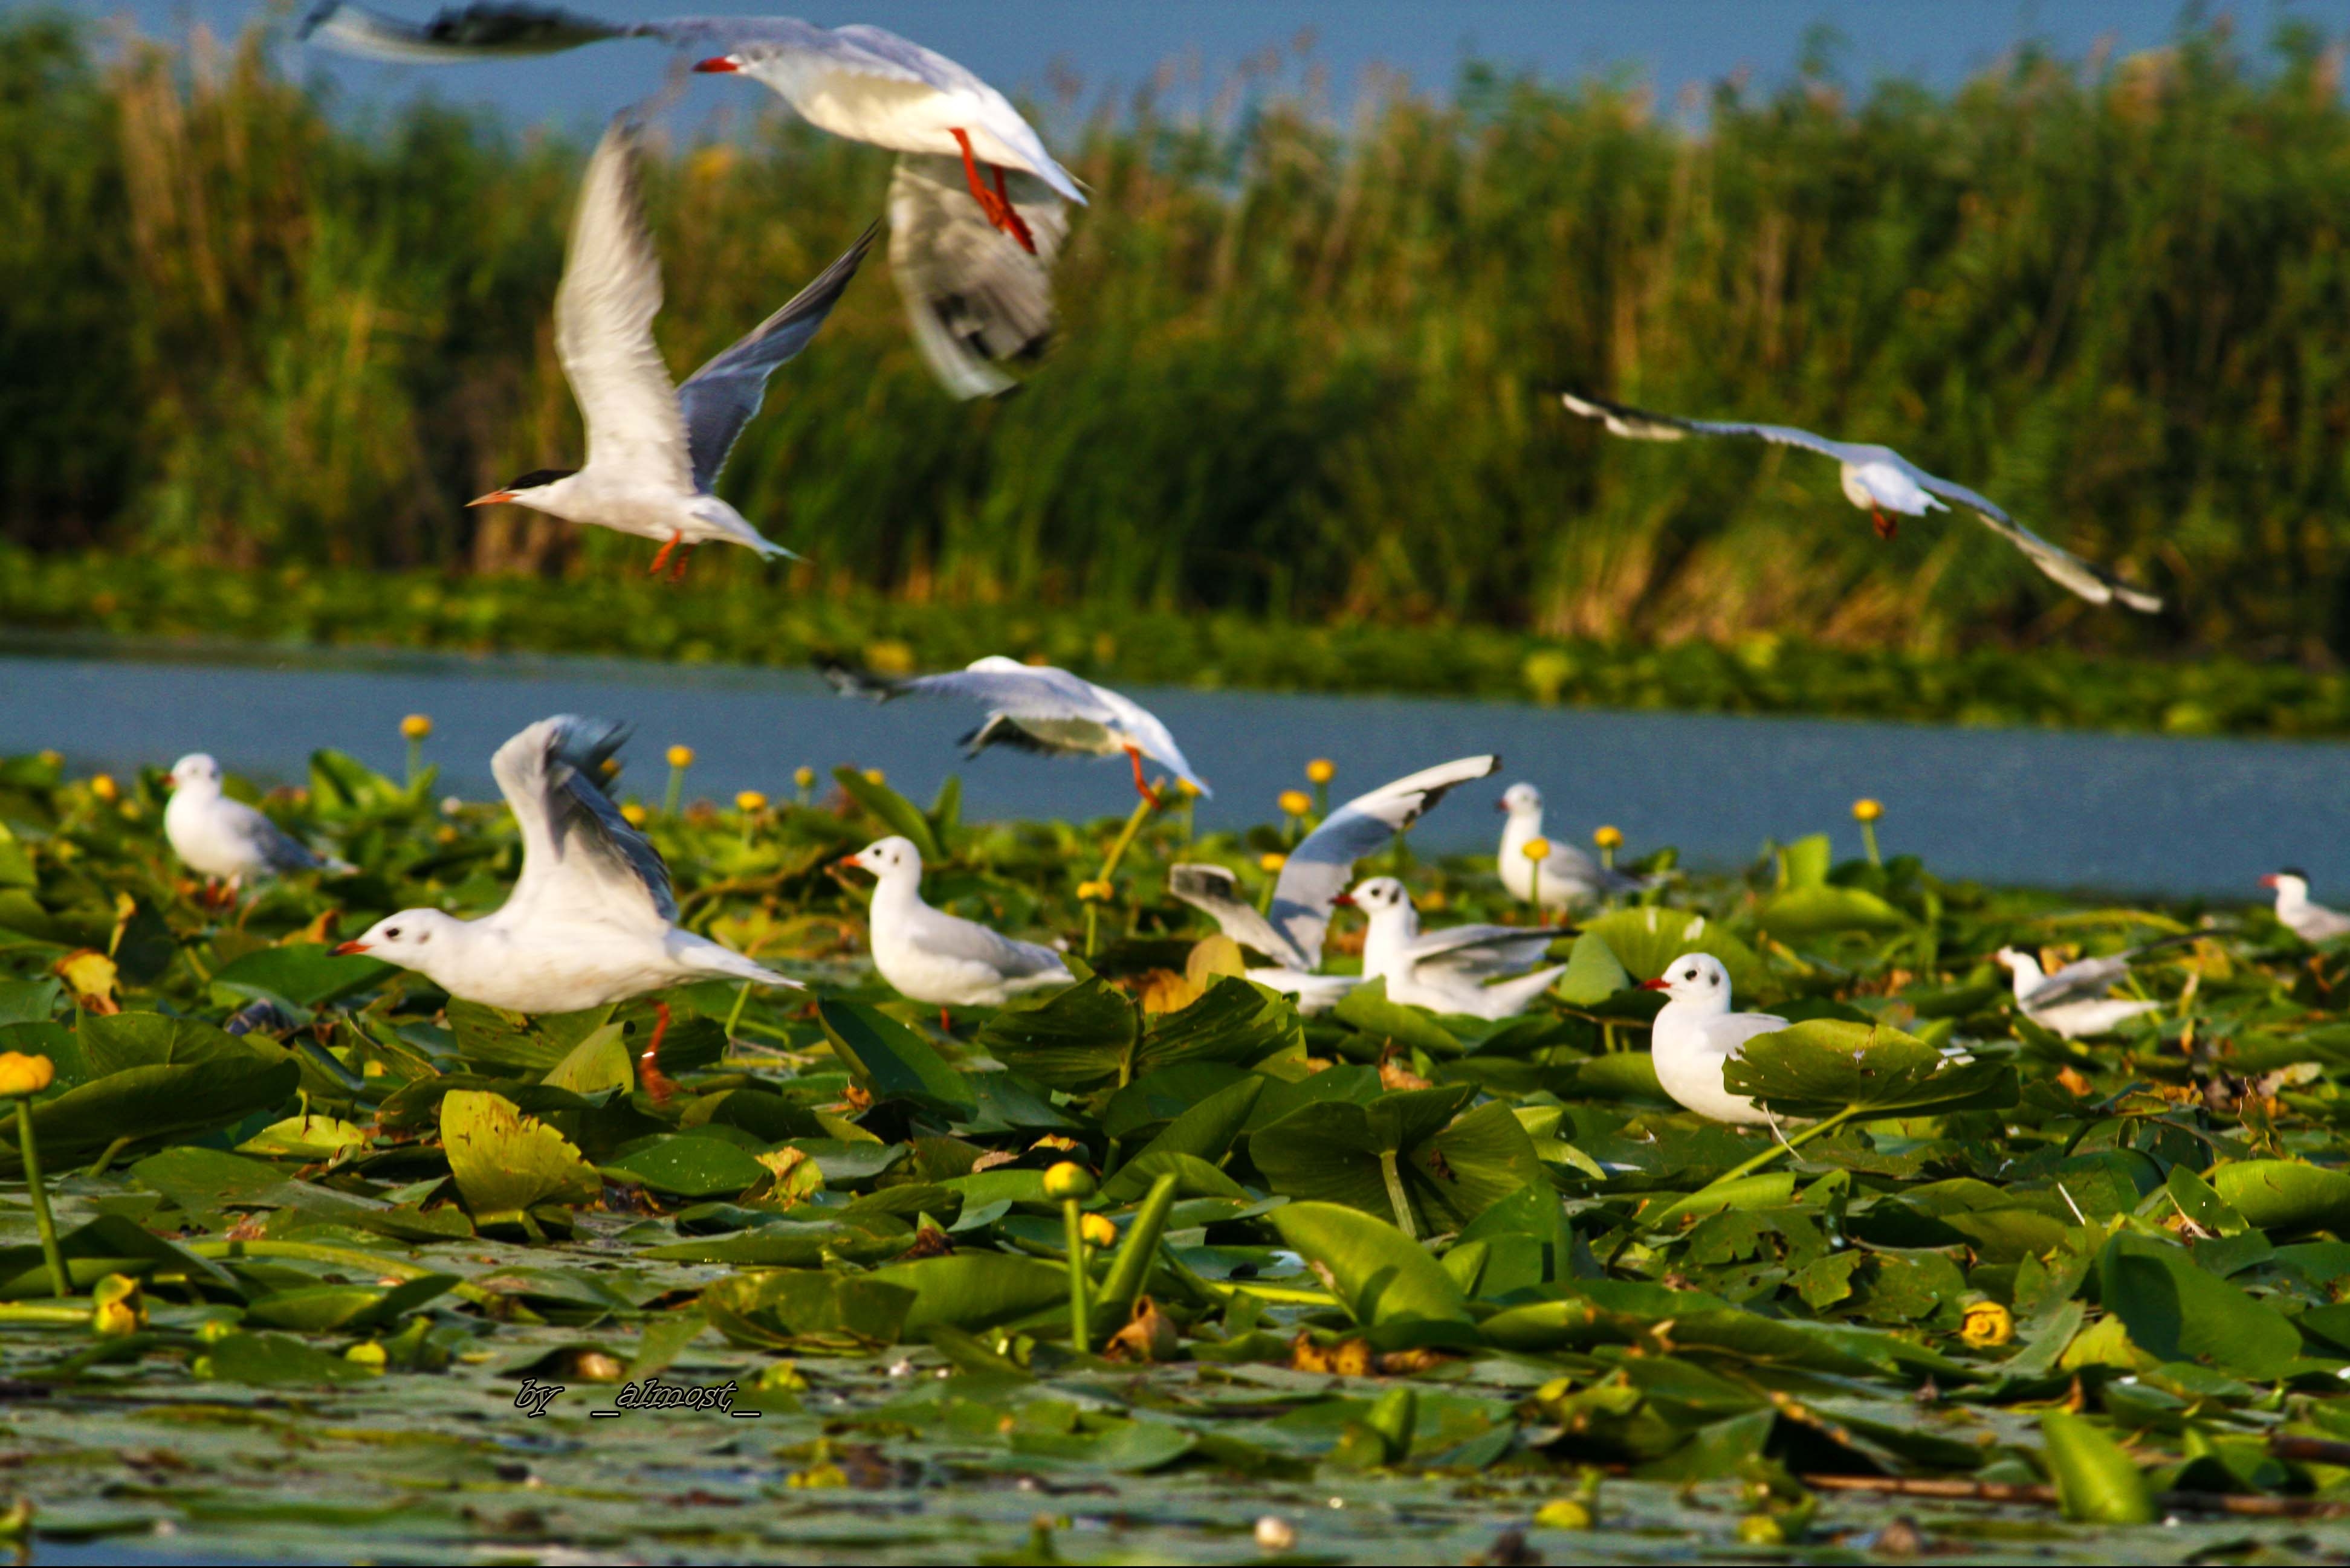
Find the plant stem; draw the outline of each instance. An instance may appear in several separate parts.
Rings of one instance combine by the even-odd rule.
[[[1752,1174],[1781,1155],[1861,1116],[1865,1107],[1849,1106],[1843,1110],[1785,1137],[1783,1142],[1775,1138],[1771,1146],[1717,1178],[1690,1197],[1695,1198],[1721,1188]]]
[[[670,772],[663,798],[662,814],[666,816],[674,817],[679,810],[686,770],[672,765]]]
[[[1144,1287],[1176,1195],[1179,1180],[1172,1173],[1158,1177],[1141,1202],[1122,1240],[1099,1298],[1102,1304],[1122,1316],[1128,1314]]]
[[[1864,821],[1860,826],[1868,862],[1873,867],[1881,867],[1881,858],[1877,840],[1873,823]]]
[[[90,1305],[17,1303],[0,1303],[0,1324],[59,1326],[87,1328],[91,1322],[92,1309]]]
[[[1080,1203],[1075,1199],[1063,1199],[1069,1282],[1072,1349],[1080,1355],[1089,1351],[1089,1321],[1087,1299],[1087,1280]]]
[[[18,1097],[16,1103],[16,1116],[21,1153],[42,1251],[51,1282],[53,1296],[67,1297],[71,1291],[69,1276],[62,1255],[40,1168],[29,1098]]]
[[[1105,885],[1108,884],[1114,871],[1154,807],[1154,800],[1146,796],[1139,799],[1118,837],[1113,841],[1096,879]],[[1096,952],[1097,938],[1097,903],[1089,900],[1087,909],[1087,939],[1086,956],[1090,959]]]
[[[311,1242],[260,1240],[241,1241],[208,1240],[177,1243],[196,1257],[211,1259],[262,1258],[277,1257],[322,1262],[373,1271],[378,1274],[414,1279],[442,1272],[372,1251]],[[452,1293],[479,1304],[495,1301],[496,1294],[467,1282],[452,1287]]]
[[[1380,1152],[1379,1158],[1387,1189],[1397,1217],[1399,1227],[1408,1238],[1417,1239],[1417,1230],[1409,1200],[1401,1180],[1397,1152],[1391,1150]]]
[[[745,981],[740,990],[738,995],[726,1021],[724,1031],[727,1039],[731,1043],[746,1006],[754,982]]]

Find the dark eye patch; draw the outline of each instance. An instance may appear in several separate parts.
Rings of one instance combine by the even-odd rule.
[[[389,928],[384,933],[387,940],[397,940],[400,934],[399,928]]]

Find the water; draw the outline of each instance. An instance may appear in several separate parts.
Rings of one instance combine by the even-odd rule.
[[[1742,864],[1768,839],[1830,828],[1843,855],[1859,850],[1849,804],[1871,794],[1887,808],[1880,832],[1888,852],[1915,851],[1943,876],[2068,888],[2257,898],[2259,875],[2288,863],[2307,867],[2321,895],[2350,893],[2350,745],[1691,714],[1541,709],[1497,702],[1136,689],[1218,793],[1199,805],[1202,828],[1267,821],[1310,757],[1335,760],[1339,798],[1431,763],[1486,750],[1504,758],[1493,779],[1457,792],[1414,834],[1430,851],[1486,849],[1496,835],[1492,805],[1508,782],[1530,778],[1546,794],[1552,834],[1581,842],[1603,821],[1623,829],[1629,854],[1669,842],[1699,866]],[[18,644],[0,655],[0,753],[57,748],[78,768],[131,769],[203,749],[259,781],[297,779],[310,749],[333,746],[395,773],[405,756],[398,719],[422,711],[436,722],[428,751],[450,790],[474,798],[494,794],[487,760],[499,742],[534,718],[570,711],[636,724],[629,788],[657,797],[665,777],[661,749],[682,741],[699,753],[689,793],[723,800],[748,787],[786,799],[796,765],[880,767],[901,791],[926,801],[950,770],[962,773],[968,815],[1100,818],[1131,805],[1124,761],[1066,761],[997,751],[965,763],[951,743],[978,716],[961,704],[904,700],[881,708],[840,699],[806,674],[572,659],[301,653],[165,658],[151,649],[110,656],[85,644]]]

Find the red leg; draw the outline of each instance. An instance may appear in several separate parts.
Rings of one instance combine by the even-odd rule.
[[[1132,764],[1134,784],[1139,796],[1151,805],[1155,810],[1162,804],[1159,797],[1147,784],[1144,777],[1141,754],[1137,747],[1128,746],[1124,748]]]
[[[1025,226],[1012,209],[1007,198],[990,189],[983,182],[969,137],[963,130],[955,127],[951,132],[959,144],[971,193],[992,225],[1008,234],[1033,252],[1035,247],[1026,232]]]
[[[940,1010],[940,1027],[942,1033],[951,1035],[952,1029],[950,1010],[945,1004],[941,1004]]]
[[[675,533],[657,552],[648,569],[647,576],[657,576],[670,559],[672,553],[681,542],[681,533]]]
[[[1001,166],[991,165],[994,191],[1000,203],[1002,226],[1031,254],[1037,254],[1032,233],[1009,197],[1003,171]]]
[[[669,578],[670,584],[678,585],[683,582],[691,557],[697,545],[689,542],[677,550]]]
[[[1871,513],[1875,530],[1881,540],[1890,540],[1896,536],[1898,523],[1884,512],[1881,506],[1871,506]]]
[[[657,1104],[664,1103],[675,1093],[677,1085],[659,1068],[658,1054],[671,1023],[671,1012],[666,1002],[655,1002],[656,1023],[648,1046],[639,1058],[639,1075],[642,1086]]]

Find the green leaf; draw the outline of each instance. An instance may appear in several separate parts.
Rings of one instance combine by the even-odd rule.
[[[1768,973],[1755,951],[1701,915],[1654,906],[1642,906],[1599,916],[1584,922],[1583,931],[1598,935],[1635,981],[1659,977],[1674,959],[1692,951],[1706,952],[1721,961],[1731,976],[1734,994],[1742,1002],[1752,1000],[1769,981]]]
[[[2126,1232],[2113,1239],[2099,1258],[2100,1298],[2107,1312],[2122,1321],[2134,1345],[2163,1361],[2197,1361],[2239,1376],[2262,1380],[2279,1376],[2301,1355],[2301,1336],[2289,1319],[2238,1287],[2199,1268],[2185,1250]]]
[[[606,1025],[590,1033],[544,1075],[543,1085],[587,1096],[607,1090],[631,1091],[636,1085],[635,1067],[619,1023]]]
[[[2253,1228],[2286,1231],[2323,1229],[2339,1231],[2350,1227],[2350,1172],[2285,1160],[2246,1160],[2221,1163],[2211,1173],[2210,1185],[2218,1197]]]
[[[765,1179],[770,1173],[748,1151],[733,1142],[715,1137],[681,1134],[660,1136],[622,1156],[605,1161],[602,1170],[629,1177],[659,1192],[695,1199],[738,1193]]]
[[[1553,988],[1555,993],[1572,1006],[1588,1007],[1632,986],[1635,982],[1603,935],[1586,929],[1575,938],[1565,971]]]
[[[0,824],[0,887],[33,889],[37,884],[36,875],[29,852],[4,824]]]
[[[1105,1199],[1113,1204],[1129,1201],[1142,1194],[1161,1176],[1175,1177],[1181,1195],[1227,1198],[1245,1202],[1254,1200],[1255,1196],[1216,1166],[1182,1151],[1152,1149],[1123,1165],[1101,1190]]]
[[[272,1062],[241,1048],[234,1055],[203,1062],[135,1067],[109,1074],[33,1106],[32,1118],[45,1166],[84,1164],[128,1136],[132,1151],[150,1149],[180,1138],[214,1131],[260,1113],[291,1106],[301,1071],[289,1057]],[[0,1176],[16,1178],[22,1173],[21,1155],[14,1137],[0,1140]],[[84,1027],[100,1021],[85,1017]]]
[[[805,1334],[850,1334],[882,1345],[897,1340],[918,1293],[873,1275],[843,1275],[828,1272],[791,1269],[759,1274],[738,1275],[715,1282],[705,1290],[701,1302],[711,1322],[737,1344],[769,1345]]]
[[[1260,1076],[1249,1075],[1199,1101],[1176,1119],[1138,1154],[1137,1158],[1158,1153],[1190,1155],[1211,1164],[1222,1158],[1241,1131],[1267,1082]],[[1139,1186],[1125,1196],[1139,1196],[1141,1189]]]
[[[442,1139],[461,1197],[476,1223],[519,1222],[525,1210],[545,1203],[587,1204],[599,1198],[603,1187],[598,1172],[560,1133],[534,1117],[523,1116],[512,1101],[494,1094],[460,1089],[442,1096],[438,1112]]]
[[[270,1000],[297,1010],[311,1009],[379,983],[396,971],[393,966],[362,956],[336,957],[324,944],[302,943],[262,948],[234,960],[213,975],[213,990],[234,1006],[256,999]]]
[[[1039,998],[1017,998],[997,1012],[976,1036],[975,1046],[1017,1072],[1051,1088],[1076,1094],[1129,1083],[1139,1030],[1139,1013],[1131,1001],[1098,978],[1091,978]]]
[[[855,768],[844,765],[834,768],[833,776],[845,794],[892,832],[911,841],[929,866],[941,865],[949,858],[930,818],[906,798],[884,784],[875,783]]]
[[[1833,862],[1832,844],[1828,835],[1823,833],[1808,836],[1782,846],[1779,851],[1779,878],[1782,891],[1815,888],[1825,885]]]
[[[959,1119],[968,1119],[977,1113],[976,1096],[968,1082],[910,1028],[872,1007],[854,1002],[829,1000],[819,1002],[818,1020],[835,1052],[859,1084],[878,1101],[900,1099]]]
[[[1407,1205],[1415,1231],[1426,1229],[1431,1214],[1448,1212],[1430,1189],[1425,1167],[1405,1157],[1430,1140],[1474,1095],[1469,1085],[1385,1095],[1367,1105],[1337,1100],[1309,1104],[1250,1135],[1248,1155],[1275,1192],[1294,1198],[1344,1204],[1383,1218],[1399,1219],[1398,1194]]]
[[[1266,1218],[1291,1249],[1328,1271],[1336,1293],[1358,1323],[1367,1326],[1399,1322],[1466,1322],[1470,1316],[1461,1288],[1425,1248],[1392,1226],[1349,1207],[1312,1201],[1290,1203]]]
[[[1213,976],[1205,992],[1187,1007],[1151,1018],[1135,1054],[1132,1074],[1136,1079],[1178,1064],[1195,1063],[1245,1064],[1258,1062],[1295,1043],[1302,1043],[1302,1025],[1292,1002],[1279,993],[1239,977]]]
[[[59,1251],[68,1266],[72,1284],[82,1290],[108,1273],[121,1272],[141,1277],[159,1269],[182,1274],[234,1299],[244,1294],[236,1281],[219,1266],[150,1232],[133,1221],[118,1215],[103,1214],[60,1235]],[[0,1249],[0,1301],[49,1296],[52,1289],[40,1247],[35,1242]]]
[[[1212,1095],[1253,1076],[1243,1068],[1219,1062],[1187,1062],[1152,1071],[1113,1095],[1103,1109],[1100,1129],[1108,1137],[1127,1141],[1145,1133],[1152,1135]]]
[[[1752,1039],[1723,1068],[1725,1087],[1762,1100],[1782,1116],[1818,1116],[1854,1107],[1883,1114],[1920,1115],[2013,1105],[2018,1095],[2012,1068],[1985,1060],[1960,1063],[1942,1056],[1932,1047],[1896,1029],[1820,1017]]]
[[[2047,1465],[2066,1516],[2079,1521],[2110,1524],[2146,1524],[2158,1518],[2154,1499],[2137,1466],[2121,1448],[2086,1418],[2060,1410],[2044,1411],[2041,1419]]]
[[[320,1334],[377,1328],[393,1324],[401,1317],[454,1288],[462,1281],[454,1274],[434,1274],[404,1281],[396,1286],[324,1285],[282,1290],[251,1301],[246,1307],[246,1320],[302,1333]]]
[[[317,1349],[283,1334],[230,1333],[208,1346],[201,1353],[214,1378],[260,1386],[291,1386],[360,1383],[379,1376],[372,1368]]]
[[[1757,924],[1774,936],[1795,938],[1833,931],[1879,931],[1907,929],[1915,924],[1910,917],[1876,894],[1861,888],[1823,885],[1802,888],[1778,894],[1766,900],[1756,914]]]
[[[1332,1015],[1370,1036],[1443,1057],[1459,1056],[1462,1052],[1461,1042],[1421,1011],[1388,1001],[1383,976],[1352,988],[1332,1011]]]
[[[1067,1300],[1070,1285],[1064,1266],[1003,1253],[972,1251],[882,1267],[868,1277],[915,1293],[899,1331],[905,1337],[918,1339],[938,1323],[972,1332],[1018,1320]]]

